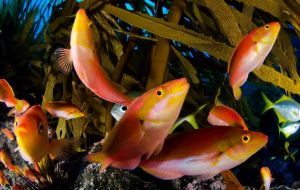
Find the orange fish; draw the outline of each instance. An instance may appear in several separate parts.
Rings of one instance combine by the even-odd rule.
[[[101,170],[102,171],[110,165],[117,168],[128,169],[133,169],[137,167],[143,154],[147,157],[157,153],[161,150],[164,141],[170,130],[178,117],[180,111],[189,88],[189,84],[185,78],[170,81],[155,88],[148,91],[134,100],[132,104],[128,108],[125,114],[112,130],[108,134],[105,139],[103,144],[103,148],[101,152],[88,155],[87,160],[94,162],[98,162],[102,163]]]
[[[1,130],[1,134],[2,133],[6,135],[9,140],[13,141],[14,140],[14,136],[9,129],[5,128],[1,128],[0,132]]]
[[[66,72],[70,72],[72,69],[72,65],[73,65],[78,76],[84,85],[101,98],[106,100],[110,102],[116,103],[127,106],[132,102],[132,98],[121,93],[118,89],[115,83],[111,81],[100,64],[100,61],[97,55],[96,50],[95,42],[93,36],[92,21],[88,17],[84,9],[79,9],[76,15],[76,17],[72,28],[70,46],[71,46],[71,50],[61,48],[56,51],[59,57],[59,66],[62,71]]]
[[[39,105],[36,105],[31,107],[24,113],[20,116],[18,116],[17,123],[15,129],[15,133],[18,145],[19,151],[23,159],[31,163],[35,163],[38,162],[48,154],[51,159],[60,158],[65,158],[68,154],[67,150],[73,147],[75,141],[70,139],[52,140],[49,143],[48,134],[48,123],[46,117],[44,113]]]
[[[232,127],[221,126],[217,127],[212,127],[199,129],[170,135],[166,140],[162,150],[158,155],[150,157],[149,159],[143,159],[140,164],[141,168],[148,173],[162,179],[175,179],[186,175],[189,176],[199,176],[203,179],[207,179],[212,177],[223,171],[230,169],[242,163],[259,150],[267,143],[268,137],[261,133],[260,132],[246,131],[240,128]]]
[[[270,188],[270,186],[272,179],[271,173],[269,168],[267,167],[263,167],[260,169],[260,173],[263,181],[263,185],[265,190],[269,190]]]
[[[39,175],[37,171],[36,173],[38,174],[35,175],[32,170],[32,169],[26,167],[22,169],[22,174],[27,177],[30,181],[37,181],[37,179],[36,175]]]
[[[208,117],[208,121],[211,125],[216,126],[226,126],[239,127],[245,129],[243,130],[248,130],[248,129],[243,119],[236,111],[229,107],[224,105],[216,105],[218,106],[214,106],[210,111]]]
[[[0,171],[0,185],[4,186],[10,183],[8,181],[7,179],[3,173],[4,172]]]
[[[239,100],[242,94],[242,92],[240,88],[246,81],[250,72],[252,72],[255,68],[259,68],[263,63],[265,59],[271,50],[276,40],[281,27],[279,22],[273,22],[260,27],[256,28],[248,34],[240,41],[235,50],[228,65],[228,72],[230,77],[229,82],[233,90],[233,93],[236,100]]]
[[[5,103],[7,107],[14,107],[9,113],[8,115],[10,115],[13,113],[18,114],[22,113],[26,111],[30,105],[29,104],[26,100],[20,100],[16,98],[15,97],[13,90],[9,84],[5,79],[0,79],[0,101]]]
[[[0,152],[0,160],[6,168],[7,168],[11,171],[18,173],[19,168],[13,164],[12,164],[11,160],[4,149],[1,149]]]
[[[75,105],[71,103],[62,101],[46,101],[44,98],[45,102],[45,107],[48,112],[54,117],[59,117],[63,118],[67,120],[72,119],[79,118],[84,116],[84,113]]]

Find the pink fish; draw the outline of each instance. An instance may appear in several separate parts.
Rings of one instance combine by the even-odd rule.
[[[103,143],[103,148],[101,152],[88,155],[87,160],[94,162],[99,162],[102,164],[101,169],[102,171],[110,165],[117,168],[128,169],[133,169],[137,167],[143,154],[148,157],[159,152],[163,145],[165,139],[176,120],[179,114],[189,88],[189,84],[185,78],[183,78],[168,82],[148,91],[134,100],[132,104],[128,108],[126,112],[121,119],[112,130],[108,134]]]
[[[273,22],[260,27],[256,28],[244,37],[237,46],[234,52],[228,65],[228,71],[230,78],[229,82],[233,90],[233,93],[236,100],[239,100],[242,94],[240,87],[246,82],[249,74],[251,72],[256,68],[260,67],[271,50],[277,38],[278,34],[280,30],[280,22]]]
[[[224,105],[216,105],[218,106],[214,106],[210,111],[208,117],[208,121],[211,125],[216,126],[226,126],[239,127],[245,129],[243,130],[248,130],[248,128],[245,123],[243,119],[236,111],[229,107]]]
[[[143,170],[150,174],[162,179],[175,179],[186,175],[189,176],[198,176],[203,179],[207,179],[212,177],[223,171],[230,169],[242,163],[259,150],[267,143],[268,139],[265,135],[259,132],[246,131],[240,128],[232,127],[221,126],[217,127],[212,127],[199,129],[170,135],[166,140],[162,150],[159,154],[153,156],[148,159],[142,159],[140,166]]]
[[[113,82],[109,78],[100,64],[100,61],[97,55],[96,51],[95,42],[93,37],[92,22],[88,17],[84,9],[80,9],[77,13],[73,26],[71,34],[71,40],[70,42],[71,50],[61,48],[56,51],[59,55],[59,65],[61,70],[65,72],[71,72],[73,65],[78,76],[84,85],[101,98],[106,100],[110,102],[116,103],[127,106],[132,102],[132,98],[123,94],[118,90],[118,86]]]

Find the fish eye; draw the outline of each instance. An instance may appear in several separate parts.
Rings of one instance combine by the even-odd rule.
[[[163,97],[164,95],[164,89],[163,88],[159,88],[156,92],[156,95],[160,97]]]
[[[44,128],[43,123],[39,122],[38,126],[39,125],[38,127],[39,133],[43,133],[43,126]]]
[[[269,25],[265,25],[265,29],[269,29],[271,27]]]
[[[242,135],[242,139],[241,137],[242,142],[246,144],[247,143],[250,141],[251,137],[251,135],[249,134],[246,134]]]
[[[122,111],[126,111],[127,109],[127,107],[125,106],[123,106],[121,107]]]

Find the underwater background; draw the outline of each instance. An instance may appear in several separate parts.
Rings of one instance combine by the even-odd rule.
[[[300,161],[299,156],[300,140],[299,123],[292,134],[287,137],[280,132],[286,122],[280,123],[277,113],[272,110],[263,112],[266,105],[262,92],[274,103],[285,94],[291,101],[300,102],[300,78],[298,73],[300,40],[300,2],[292,0],[142,0],[115,1],[111,0],[73,0],[0,0],[0,78],[6,80],[11,86],[17,98],[27,100],[30,105],[45,104],[43,97],[47,100],[71,102],[79,107],[87,116],[68,120],[47,115],[49,130],[49,138],[58,139],[75,138],[81,140],[81,145],[68,160],[49,160],[39,164],[43,170],[40,179],[31,180],[25,175],[9,170],[6,164],[0,164],[0,169],[7,178],[7,184],[0,178],[1,189],[21,188],[26,189],[244,189],[259,189],[263,183],[260,176],[260,168],[266,166],[270,168],[273,179],[271,185],[275,189],[300,189]],[[148,174],[139,168],[132,170],[123,170],[110,167],[103,173],[99,173],[100,164],[88,162],[85,157],[88,153],[100,151],[99,143],[117,122],[113,116],[123,110],[113,108],[114,104],[99,98],[84,85],[74,70],[66,74],[59,69],[59,57],[56,50],[60,48],[70,48],[70,36],[76,12],[81,8],[85,9],[92,22],[93,37],[96,44],[96,51],[102,66],[111,80],[119,84],[119,88],[127,94],[140,94],[173,79],[185,77],[191,85],[180,113],[179,119],[192,115],[200,129],[210,125],[206,118],[217,101],[235,110],[241,115],[250,131],[259,131],[268,136],[268,144],[240,165],[231,169],[233,175],[237,180],[226,178],[226,174],[218,175],[208,180],[202,180],[196,177],[184,177],[173,180],[162,180]],[[227,74],[227,66],[240,40],[255,28],[276,21],[281,24],[280,32],[274,45],[261,67],[250,73],[247,81],[242,87],[243,94],[239,102],[234,98]],[[10,159],[16,166],[33,168],[15,150],[18,146],[16,140],[10,141],[3,131],[0,135],[0,148],[8,153]],[[8,117],[9,108],[1,102],[0,120],[2,129],[7,128],[12,132],[14,127],[14,117]],[[195,124],[187,119],[176,128],[175,132],[194,130]],[[238,186],[229,186],[230,182]],[[207,105],[198,111],[202,105]]]

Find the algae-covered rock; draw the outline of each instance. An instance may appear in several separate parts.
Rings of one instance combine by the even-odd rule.
[[[100,173],[99,170],[99,164],[92,163],[94,164],[88,164],[81,175],[79,175],[75,183],[74,188],[75,190],[94,189],[105,189],[109,190],[120,189],[134,189],[136,190],[141,189],[145,189],[154,190],[159,189],[156,185],[150,182],[144,181],[143,180],[127,171],[123,170],[116,169],[110,168],[105,171],[106,172]]]

